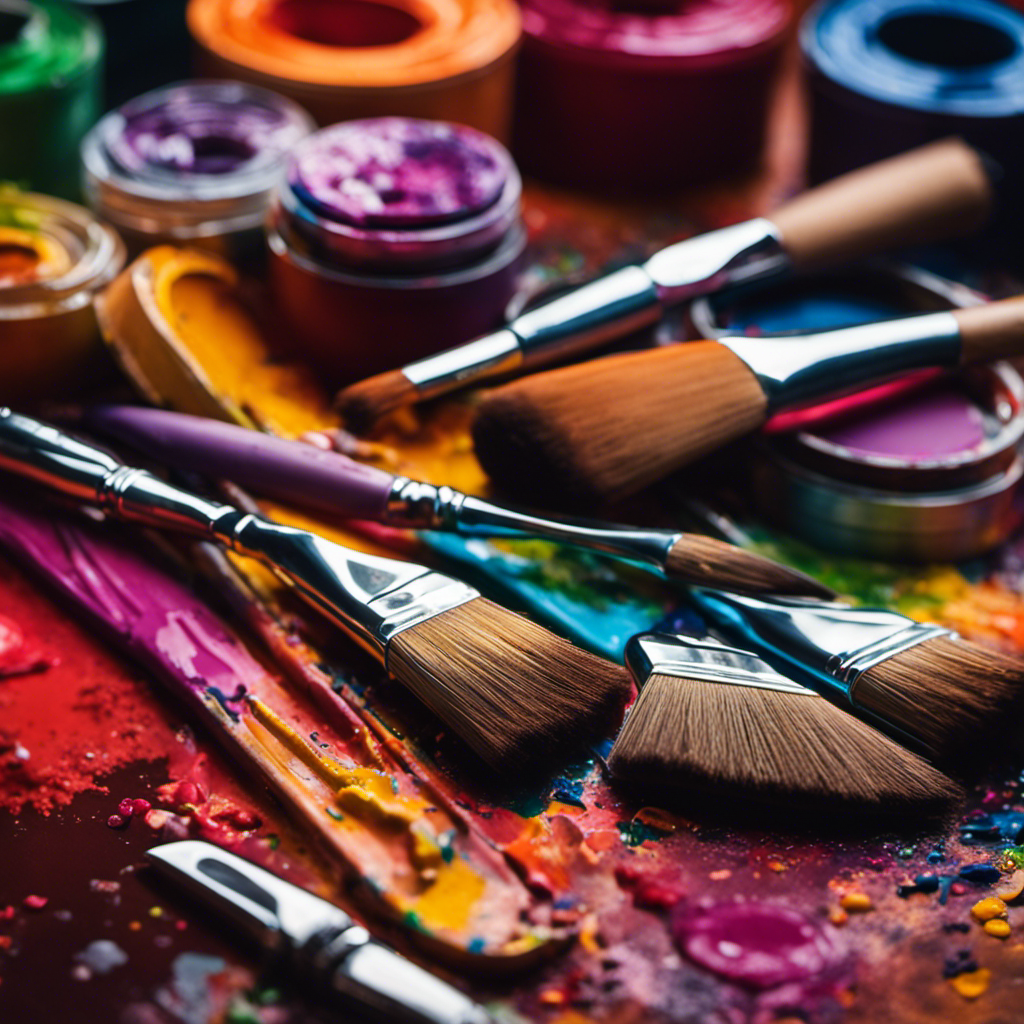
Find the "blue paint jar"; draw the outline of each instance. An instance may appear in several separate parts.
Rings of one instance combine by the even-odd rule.
[[[799,36],[807,68],[811,106],[810,179],[818,182],[944,136],[959,135],[1004,166],[1003,190],[1009,202],[1024,183],[1024,14],[987,0],[822,0],[804,18]]]

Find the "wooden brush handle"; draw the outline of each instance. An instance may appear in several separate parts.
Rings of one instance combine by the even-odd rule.
[[[960,139],[949,138],[847,174],[799,196],[770,215],[795,266],[802,270],[858,258],[881,250],[966,234],[980,225],[988,215],[992,201],[992,187],[980,156]]]
[[[959,325],[961,337],[961,359],[963,363],[983,362],[1024,355],[1024,295],[971,308],[956,310],[953,314]]]

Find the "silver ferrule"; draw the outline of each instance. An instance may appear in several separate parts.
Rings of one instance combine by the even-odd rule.
[[[757,218],[690,238],[663,249],[647,260],[643,267],[656,287],[660,301],[667,306],[690,300],[723,287],[781,274],[790,268],[791,263],[777,228],[769,219]]]
[[[495,537],[534,537],[636,560],[663,568],[668,552],[683,535],[677,531],[612,526],[587,520],[558,516],[538,516],[528,511],[499,506],[482,499],[464,494],[446,486],[437,486],[404,478],[396,478],[385,507],[384,521],[393,526],[448,531],[464,536]]]
[[[635,636],[628,641],[625,650],[625,664],[640,689],[653,674],[764,689],[806,696],[818,696],[813,691],[789,679],[775,670],[757,655],[745,650],[725,645],[709,637],[700,639],[679,635],[649,633]]]
[[[298,591],[303,598],[370,651],[384,656],[386,667],[389,642],[396,634],[479,597],[479,592],[468,585],[417,564],[357,552],[306,531],[272,523],[250,514],[224,523],[227,529],[216,531],[216,537],[239,553],[257,558]]]
[[[779,597],[770,599],[733,594],[707,588],[693,588],[692,595],[698,607],[731,636],[774,662],[781,661],[802,671],[799,677],[816,689],[839,695],[856,705],[855,685],[862,674],[880,663],[924,642],[940,636],[954,635],[952,631],[937,625],[917,622],[901,614],[883,609],[854,607],[838,602],[820,602],[808,599]]]
[[[725,336],[715,339],[736,354],[753,372],[766,396],[771,411],[866,386],[906,371],[933,366],[956,366],[961,354],[959,326],[952,312],[939,312],[811,334],[761,337]]]

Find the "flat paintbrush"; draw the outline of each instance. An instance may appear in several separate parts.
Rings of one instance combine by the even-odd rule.
[[[215,542],[267,565],[315,608],[383,662],[385,669],[413,692],[475,750],[498,768],[524,770],[611,727],[632,690],[625,670],[577,648],[539,626],[492,603],[464,583],[415,564],[367,555],[328,541],[312,533],[280,525],[184,491],[42,423],[0,407],[0,468],[33,480],[78,501],[94,505],[114,518],[170,529]]]
[[[926,367],[949,367],[1024,354],[1024,298],[1019,297],[976,307],[921,315],[806,335],[721,338],[611,356],[531,376],[494,390],[481,405],[472,431],[478,459],[499,487],[564,504],[618,500],[762,425],[774,412],[870,385],[903,372]]]
[[[783,805],[825,804],[879,810],[936,808],[962,795],[957,785],[923,759],[870,726],[778,672],[756,655],[715,641],[662,634],[642,634],[629,640],[624,658],[640,692],[607,760],[613,776],[657,791],[696,788],[708,795]]]
[[[893,611],[793,598],[744,596],[695,587],[692,592],[692,601],[723,633],[761,656],[779,670],[927,754],[946,760],[974,745],[982,750],[986,733],[1012,719],[1013,708],[1024,696],[1024,659],[983,648],[938,625],[918,622]]]
[[[548,517],[501,506],[445,487],[396,476],[333,452],[218,421],[161,410],[130,406],[96,406],[85,410],[82,422],[89,428],[125,442],[163,464],[231,480],[255,492],[344,517],[374,520],[394,527],[441,530],[467,536],[535,536],[652,564],[673,579],[747,592],[769,592],[831,598],[830,590],[806,575],[741,548],[708,537],[669,530],[610,525],[584,520]]]
[[[856,171],[800,195],[770,215],[700,235],[664,248],[642,264],[620,269],[524,313],[500,329],[468,343],[345,388],[336,401],[350,430],[363,431],[389,410],[501,376],[528,371],[581,354],[657,321],[667,308],[730,285],[838,264],[890,248],[968,233],[983,222],[991,206],[992,189],[981,157],[962,141],[951,138]]]

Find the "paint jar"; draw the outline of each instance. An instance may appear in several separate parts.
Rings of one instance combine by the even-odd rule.
[[[205,74],[241,79],[271,88],[304,105],[323,126],[348,119],[398,115],[462,123],[506,140],[511,116],[513,57],[520,35],[519,9],[513,0],[223,0],[189,0],[188,24],[200,50],[200,65]]]
[[[996,363],[950,375],[928,370],[858,395],[775,418],[756,444],[751,477],[751,501],[766,517],[814,546],[841,554],[897,561],[947,561],[971,558],[1000,544],[1023,522],[1019,485],[1024,469],[1018,449],[1024,436],[1024,379],[1009,363]],[[842,327],[888,317],[977,304],[982,298],[971,290],[916,268],[881,265],[872,268],[794,280],[781,287],[742,290],[699,302],[691,312],[695,329],[712,337],[726,333],[771,334]]]
[[[106,368],[93,306],[94,297],[118,274],[125,260],[124,248],[116,233],[82,207],[46,196],[7,189],[0,190],[0,403],[67,396],[93,386]]]
[[[664,191],[755,171],[761,159],[770,100],[791,14],[787,0],[687,0],[626,0],[607,5],[585,0],[523,0],[523,47],[519,62],[513,150],[525,174],[568,187],[639,196],[652,189]]]
[[[97,21],[77,11],[58,4],[29,2],[25,0],[0,0],[0,179],[28,188],[76,199],[79,193],[77,154],[79,142],[100,114],[103,40]]]
[[[1000,199],[1007,205],[1002,220],[1022,215],[1024,182],[1024,13],[988,0],[932,0],[910,3],[905,0],[825,0],[807,12],[799,36],[807,68],[811,108],[809,176],[815,183],[941,137],[957,134],[1003,166]]]
[[[109,109],[152,89],[189,77],[192,72],[192,46],[185,19],[186,0],[64,0],[99,20],[106,39],[106,72],[104,84],[105,109]]]
[[[272,189],[283,170],[287,155],[314,127],[308,115],[290,100],[256,87],[234,82],[196,81],[177,84],[142,95],[104,116],[82,143],[84,190],[92,208],[119,230],[133,255],[151,246],[167,242],[202,247],[239,260],[263,252],[262,229]]]
[[[514,291],[525,243],[520,210],[521,179],[508,153],[496,140],[465,126],[403,118],[385,118],[348,122],[318,131],[298,146],[272,206],[268,236],[271,282],[277,307],[289,326],[289,344],[319,365],[335,382],[351,381],[402,365],[492,330],[503,322],[505,309]]]

